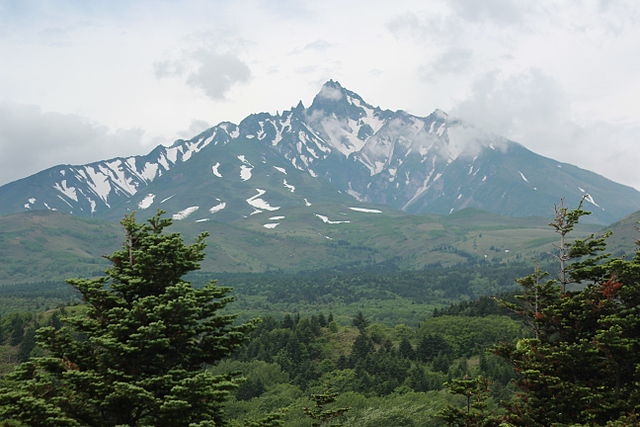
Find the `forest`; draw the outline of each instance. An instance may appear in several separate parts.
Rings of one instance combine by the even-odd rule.
[[[540,260],[539,265],[486,263],[453,268],[434,266],[427,270],[408,272],[382,266],[377,270],[318,271],[313,274],[221,274],[217,283],[212,274],[196,272],[203,256],[206,234],[187,245],[179,234],[165,232],[172,222],[158,214],[143,224],[130,215],[123,220],[126,238],[121,248],[108,257],[111,264],[104,277],[69,280],[69,288],[51,287],[51,293],[38,295],[38,286],[4,287],[1,295],[6,304],[0,322],[0,415],[7,426],[164,425],[205,426],[462,426],[637,425],[639,412],[640,340],[640,255],[612,256],[606,253],[606,235],[571,240],[571,232],[586,210],[559,208],[551,225],[558,234],[557,257]],[[234,282],[233,292],[225,283]]]

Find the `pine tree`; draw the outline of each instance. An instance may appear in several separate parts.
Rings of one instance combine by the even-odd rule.
[[[438,355],[448,353],[450,352],[450,348],[446,340],[442,336],[435,334],[427,334],[421,338],[416,349],[416,357],[423,362],[432,362]]]
[[[560,211],[551,226],[561,231],[561,242],[559,246],[560,274],[558,280],[544,280],[544,275],[538,272],[519,281],[524,289],[519,304],[508,305],[521,315],[531,328],[533,338],[523,339],[514,344],[504,344],[497,347],[496,352],[510,362],[518,373],[519,398],[510,406],[511,420],[518,425],[544,426],[551,425],[601,425],[617,420],[624,425],[637,425],[640,412],[640,261],[640,251],[632,259],[612,258],[602,252],[605,247],[603,236],[568,242],[565,237],[585,212],[579,208],[573,211]]]
[[[415,357],[415,351],[409,341],[405,336],[400,343],[399,345],[398,352],[399,356],[402,358],[413,360]]]
[[[359,329],[360,334],[364,334],[369,324],[369,322],[365,317],[362,312],[358,312],[356,316],[352,319],[352,325]]]
[[[233,299],[227,295],[230,289],[217,286],[212,282],[197,290],[180,277],[198,268],[203,256],[205,234],[199,235],[193,244],[185,245],[179,233],[166,234],[162,231],[172,223],[158,212],[148,223],[136,223],[133,214],[122,220],[126,236],[123,247],[107,257],[113,263],[105,276],[95,279],[73,279],[67,281],[79,291],[86,305],[86,311],[63,318],[63,328],[44,327],[37,332],[38,343],[47,353],[46,357],[34,358],[19,366],[11,376],[12,382],[0,390],[0,418],[18,420],[30,426],[111,426],[115,425],[194,426],[225,425],[222,403],[236,387],[235,377],[210,375],[205,368],[226,356],[241,344],[254,323],[233,326],[234,316],[218,313]]]
[[[462,379],[456,379],[447,384],[451,393],[461,395],[466,398],[466,403],[465,408],[461,409],[451,406],[449,406],[439,413],[438,417],[442,419],[446,422],[448,426],[457,427],[496,427],[501,425],[500,419],[496,416],[487,413],[486,408],[489,395],[489,381],[483,377],[471,378],[467,377]]]
[[[305,407],[304,411],[305,414],[315,422],[311,423],[313,427],[338,427],[343,424],[331,421],[340,417],[346,413],[350,408],[346,407],[336,408],[326,408],[326,405],[330,405],[336,401],[337,393],[331,393],[326,390],[322,393],[312,394],[311,397],[315,404],[313,408]]]
[[[244,427],[282,427],[284,424],[284,418],[289,408],[282,408],[270,413],[258,420],[246,420],[243,424]]]

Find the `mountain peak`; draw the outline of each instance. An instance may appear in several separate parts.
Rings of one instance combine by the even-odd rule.
[[[448,119],[449,115],[444,111],[440,109],[435,109],[431,115],[435,118],[439,119],[444,120]]]
[[[314,99],[314,104],[317,100],[321,100],[331,102],[339,102],[345,100],[348,96],[348,91],[337,81],[329,80],[323,84],[320,90],[316,95]]]
[[[345,88],[337,80],[328,80],[322,86],[320,90],[314,98],[309,110],[311,113],[316,112],[322,112],[329,115],[333,114],[337,117],[347,117],[356,118],[364,114],[364,109],[374,110],[374,108],[363,100],[358,94]]]
[[[417,213],[450,213],[473,207],[508,215],[546,215],[545,207],[563,196],[570,202],[589,195],[585,202],[593,205],[592,221],[610,222],[640,207],[640,193],[574,167],[541,157],[502,137],[491,134],[437,109],[426,117],[418,117],[402,110],[394,111],[374,107],[333,79],[323,84],[310,107],[306,108],[302,103],[276,116],[266,113],[252,114],[237,124],[224,122],[188,140],[178,140],[171,147],[160,146],[147,155],[112,159],[79,166],[58,166],[4,186],[0,187],[0,215],[26,210],[45,209],[85,216],[116,217],[131,209],[162,208],[183,219],[198,209],[197,221],[219,218],[249,218],[258,206],[265,210],[285,208],[286,204],[310,207],[306,197],[333,201],[336,194],[343,196]],[[207,213],[213,214],[226,206],[226,211],[211,218]]]

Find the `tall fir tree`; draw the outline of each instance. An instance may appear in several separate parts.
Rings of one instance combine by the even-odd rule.
[[[639,425],[640,401],[640,251],[632,258],[612,258],[602,252],[605,248],[604,237],[591,236],[586,239],[569,242],[566,237],[581,216],[589,213],[579,209],[571,211],[559,210],[552,225],[562,235],[559,247],[560,273],[558,280],[546,280],[543,273],[538,272],[519,281],[524,290],[519,303],[507,305],[522,316],[531,329],[532,338],[522,339],[513,344],[502,344],[495,350],[513,365],[519,375],[518,382],[520,393],[510,407],[511,421],[518,425],[538,426],[559,425],[604,425],[608,423],[620,423],[614,425]]]
[[[133,213],[122,221],[126,236],[123,247],[107,257],[112,263],[105,276],[95,279],[73,279],[67,281],[81,293],[86,309],[62,319],[63,328],[44,327],[37,332],[37,340],[48,356],[32,359],[19,366],[0,390],[0,418],[18,421],[31,426],[143,426],[222,426],[226,423],[221,404],[236,387],[234,376],[214,376],[205,369],[228,355],[244,341],[246,333],[253,328],[253,322],[234,326],[234,317],[219,311],[233,300],[228,294],[230,289],[217,286],[213,281],[198,289],[182,279],[186,273],[198,269],[204,254],[206,234],[200,234],[192,245],[186,245],[178,233],[167,234],[162,231],[172,223],[159,212],[146,223],[136,223]]]

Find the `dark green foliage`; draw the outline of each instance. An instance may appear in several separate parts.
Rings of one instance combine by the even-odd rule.
[[[282,409],[272,412],[261,418],[257,420],[251,420],[245,421],[244,427],[280,427],[284,425],[284,421],[283,418],[285,417],[287,410],[285,409]]]
[[[257,397],[264,393],[265,389],[264,385],[260,379],[249,378],[241,383],[236,391],[235,395],[238,400],[249,400],[255,397]]]
[[[498,315],[518,317],[498,302],[495,297],[485,296],[480,296],[479,298],[472,300],[455,303],[440,309],[435,309],[432,316],[434,317],[443,316],[464,316],[483,317],[491,315]],[[503,294],[497,297],[502,301],[512,301],[514,298],[513,294]]]
[[[518,424],[541,426],[556,424],[578,424],[601,425],[618,420],[624,425],[636,425],[635,418],[640,412],[640,252],[631,259],[611,258],[600,253],[604,247],[603,238],[594,236],[571,243],[564,239],[566,235],[584,212],[579,209],[574,211],[560,210],[553,225],[562,234],[558,258],[561,265],[559,280],[547,280],[544,273],[536,273],[519,281],[524,291],[518,304],[507,304],[521,315],[530,328],[533,338],[522,339],[513,344],[504,344],[497,347],[497,353],[507,359],[519,373],[520,396],[510,408],[512,421]]]
[[[451,393],[464,396],[466,400],[466,404],[464,408],[458,408],[453,406],[449,406],[441,412],[440,417],[448,426],[459,427],[496,427],[500,425],[500,419],[486,411],[489,394],[489,381],[483,377],[472,378],[466,377],[467,378],[452,380],[448,385]]]
[[[413,347],[409,341],[405,336],[400,343],[399,345],[398,352],[399,356],[403,358],[412,360],[415,359],[416,353]]]
[[[433,334],[426,334],[421,339],[416,350],[416,355],[417,359],[426,362],[431,362],[439,355],[446,354],[451,351],[450,347],[446,340],[441,335]]]
[[[127,236],[123,247],[108,257],[112,264],[104,277],[90,280],[74,279],[69,281],[81,294],[88,309],[60,319],[64,326],[57,330],[54,325],[41,328],[37,334],[38,344],[47,351],[47,356],[32,359],[18,367],[10,378],[11,382],[0,390],[0,417],[7,419],[15,419],[32,426],[76,426],[150,425],[159,426],[192,425],[224,425],[222,403],[238,384],[232,375],[214,376],[202,368],[219,361],[242,343],[252,324],[233,326],[233,315],[220,315],[219,310],[232,301],[228,288],[218,287],[212,282],[197,290],[180,278],[186,273],[196,269],[203,258],[204,234],[187,247],[179,234],[164,234],[162,230],[171,223],[159,213],[145,224],[136,223],[132,214],[122,221]]]
[[[317,341],[321,334],[321,330],[317,319],[301,318],[297,316],[286,315],[281,322],[267,316],[250,335],[250,341],[234,354],[236,358],[243,361],[262,360],[268,362],[275,362],[279,364],[283,371],[287,373],[294,384],[304,387],[310,382],[320,377],[321,373],[315,361],[324,355],[321,343]]]
[[[370,337],[365,334],[360,333],[356,338],[353,344],[350,357],[352,365],[356,365],[359,362],[364,360],[373,352],[374,348],[373,342]]]
[[[332,420],[340,417],[346,413],[350,408],[346,407],[332,408],[325,408],[336,401],[337,393],[329,393],[327,390],[322,393],[311,394],[310,398],[314,403],[314,407],[305,407],[304,410],[305,414],[315,422],[311,423],[313,427],[338,427],[343,425]]]
[[[429,381],[424,373],[424,369],[418,366],[413,366],[409,372],[406,383],[412,390],[417,391],[426,391],[431,389]]]
[[[362,312],[358,312],[356,316],[354,317],[352,321],[352,325],[356,327],[362,333],[364,332],[369,324],[369,322],[365,317]]]
[[[514,289],[514,278],[530,273],[532,269],[529,263],[511,263],[507,264],[486,262],[469,265],[465,264],[448,267],[433,265],[423,270],[413,271],[399,271],[394,266],[338,271],[334,269],[311,271],[296,273],[277,272],[261,273],[210,273],[202,272],[192,275],[194,282],[215,277],[224,283],[232,283],[236,292],[243,295],[261,295],[272,305],[283,303],[299,303],[304,302],[316,305],[328,303],[351,303],[366,300],[376,300],[392,298],[406,298],[418,303],[425,303],[438,300],[448,303],[464,298],[473,299],[489,293],[501,292]],[[482,286],[471,286],[475,281],[482,282]]]
[[[36,347],[35,334],[35,330],[32,326],[26,329],[18,348],[18,361],[22,362],[26,361],[29,357],[32,350]]]

